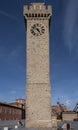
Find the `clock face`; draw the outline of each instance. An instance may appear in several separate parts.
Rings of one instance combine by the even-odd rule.
[[[38,23],[37,23],[32,26],[30,32],[31,30],[31,32],[34,36],[38,36],[44,34],[45,30],[44,26]]]

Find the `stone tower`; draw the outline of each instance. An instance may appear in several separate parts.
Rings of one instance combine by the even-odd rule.
[[[24,15],[26,26],[26,127],[51,127],[51,105],[50,98],[51,100],[50,87],[50,82],[49,63],[49,27],[50,19],[52,14],[52,10],[51,6],[47,6],[47,8],[44,3],[32,3],[29,8],[26,4],[24,7],[23,13]]]

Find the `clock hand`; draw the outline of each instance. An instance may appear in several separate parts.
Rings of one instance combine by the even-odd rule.
[[[36,29],[40,34],[40,31],[37,27]]]

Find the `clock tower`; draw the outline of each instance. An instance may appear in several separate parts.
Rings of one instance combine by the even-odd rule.
[[[47,8],[44,3],[33,3],[28,7],[26,4],[24,7],[23,13],[24,15],[26,27],[26,127],[52,127],[51,112],[51,100],[50,85],[50,81],[49,62],[49,37],[50,19],[52,14],[52,10],[51,6],[47,6]]]

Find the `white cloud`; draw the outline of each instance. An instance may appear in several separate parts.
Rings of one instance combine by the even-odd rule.
[[[3,15],[14,20],[18,20],[16,17],[4,11],[0,10],[0,15]]]
[[[78,16],[78,0],[73,1],[75,0],[69,0],[67,5],[64,19],[64,30],[63,34],[65,43],[67,46],[70,52],[70,54],[73,50],[74,48],[77,52],[78,50],[78,43],[77,45],[78,41],[78,26],[77,28],[78,25],[77,24],[78,20],[77,22],[78,18],[77,20]]]
[[[71,106],[72,104],[73,103],[69,100],[66,101],[66,106]]]
[[[16,94],[16,92],[17,91],[13,90],[9,93],[14,94]]]
[[[11,61],[13,64],[13,62],[16,63],[13,61],[19,62],[20,55],[22,54],[22,48],[23,47],[19,46],[18,47],[12,50],[6,55],[7,57],[6,61],[9,62],[7,61]],[[11,63],[10,62],[10,64],[11,64]]]

